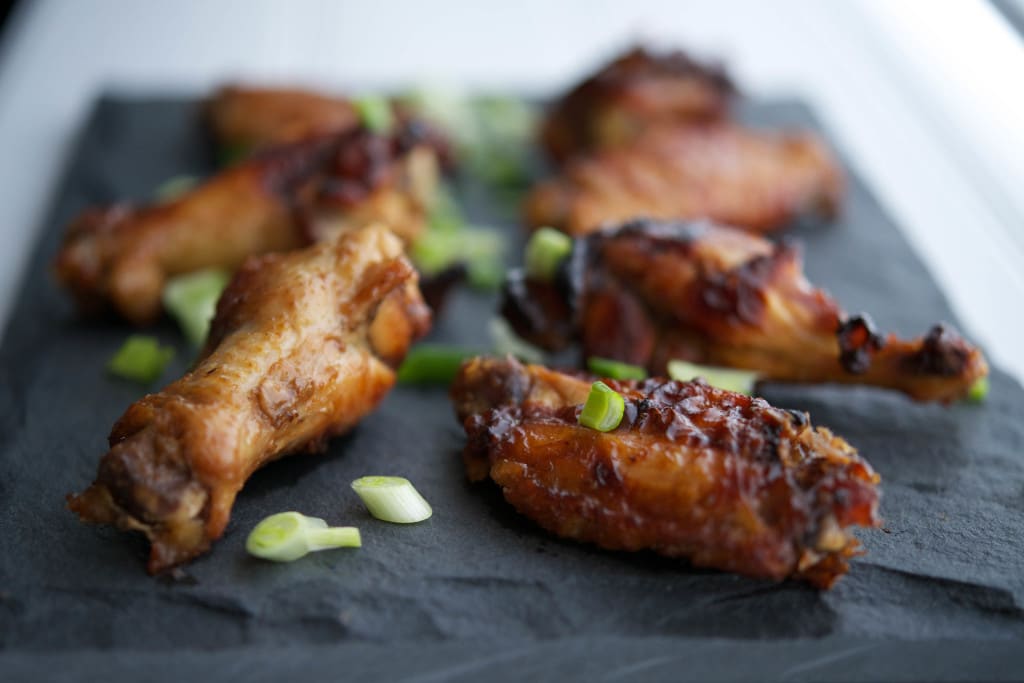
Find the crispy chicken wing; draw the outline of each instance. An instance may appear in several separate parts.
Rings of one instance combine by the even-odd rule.
[[[136,324],[149,323],[161,313],[161,292],[168,277],[210,267],[234,269],[249,255],[295,248],[377,221],[385,222],[406,240],[413,240],[425,226],[425,214],[437,184],[438,168],[436,156],[418,124],[411,123],[384,137],[359,128],[339,135],[314,138],[268,150],[226,170],[194,190],[171,202],[138,208],[123,206],[85,211],[69,229],[54,265],[57,277],[87,313],[109,307]]]
[[[305,90],[288,88],[259,88],[239,86],[227,86],[217,90],[206,104],[206,116],[213,134],[219,143],[231,148],[256,149],[348,130],[358,126],[359,118],[353,105],[348,100]]]
[[[681,51],[654,53],[638,47],[618,57],[578,85],[552,107],[542,129],[543,142],[552,158],[561,162],[580,152],[618,146],[630,141],[647,128],[661,124],[686,124],[716,120],[725,115],[735,88],[721,67],[700,63]]]
[[[849,444],[822,428],[812,428],[806,414],[772,408],[763,400],[714,388],[701,381],[682,383],[659,378],[638,382],[606,382],[625,397],[624,421],[607,434],[581,426],[577,419],[591,387],[589,380],[507,360],[477,358],[463,365],[451,393],[469,439],[463,455],[470,479],[493,478],[514,508],[554,534],[616,550],[653,550],[664,555],[689,559],[694,564],[770,579],[803,578],[825,589],[844,573],[859,543],[847,530],[848,526],[877,526],[878,477]]]
[[[936,325],[923,337],[909,341],[878,335],[867,316],[847,316],[833,299],[804,279],[799,251],[791,244],[775,245],[759,237],[708,223],[637,221],[577,239],[554,284],[526,279],[521,273],[513,274],[507,283],[503,311],[515,330],[523,337],[553,351],[580,340],[584,355],[607,357],[645,366],[655,373],[662,373],[671,358],[756,370],[765,379],[799,382],[833,382],[871,384],[898,390],[915,399],[949,402],[964,396],[989,369],[981,352],[946,325]]]
[[[205,551],[224,531],[236,496],[249,476],[265,463],[290,453],[321,450],[329,437],[349,430],[381,401],[395,381],[395,370],[412,342],[429,328],[429,312],[419,296],[416,272],[404,256],[402,241],[382,226],[371,226],[298,251],[249,258],[221,297],[206,349],[196,367],[179,380],[133,404],[113,427],[95,482],[84,493],[68,497],[70,507],[84,520],[145,532],[152,544],[148,570],[153,573],[189,560]]]
[[[843,193],[842,172],[823,143],[810,133],[773,133],[744,129],[730,122],[701,125],[662,127],[649,130],[630,144],[575,158],[563,168],[560,175],[536,185],[526,201],[527,222],[532,226],[552,226],[576,236],[599,229],[602,225],[643,216],[667,219],[707,218],[756,232],[770,232],[784,227],[803,214],[817,214],[828,217],[837,212]]]

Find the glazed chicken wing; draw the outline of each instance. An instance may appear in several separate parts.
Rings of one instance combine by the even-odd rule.
[[[68,497],[70,507],[84,520],[144,532],[152,543],[148,569],[153,574],[203,553],[224,531],[236,496],[250,475],[266,463],[289,453],[321,451],[329,437],[349,430],[380,402],[395,382],[395,370],[412,342],[429,328],[429,312],[420,298],[415,270],[404,256],[402,241],[384,227],[371,226],[298,251],[252,257],[239,270],[221,298],[206,349],[196,367],[179,380],[133,404],[115,425],[109,438],[110,450],[102,457],[95,482],[84,493]]]
[[[425,215],[437,184],[438,166],[433,148],[424,142],[419,125],[410,124],[385,137],[359,128],[344,134],[310,139],[268,150],[226,170],[194,190],[170,202],[138,208],[121,206],[84,212],[69,229],[55,263],[56,276],[87,313],[108,308],[138,325],[151,322],[160,314],[162,289],[168,277],[208,267],[234,269],[250,255],[296,248],[377,221],[385,222],[406,240],[412,241],[425,226]]]
[[[615,59],[575,87],[552,107],[542,129],[543,142],[552,158],[561,162],[581,152],[618,146],[629,142],[649,127],[664,124],[676,125],[710,121],[724,117],[735,88],[720,67],[700,63],[681,51],[654,53],[641,48],[634,48]]]
[[[601,356],[644,366],[654,373],[663,373],[669,360],[677,358],[704,364],[752,369],[765,379],[798,382],[832,382],[870,384],[898,390],[917,400],[949,402],[966,396],[973,384],[989,372],[982,352],[945,325],[936,325],[923,337],[909,341],[878,335],[867,316],[847,316],[833,299],[804,279],[799,251],[791,244],[778,245],[740,231],[707,223],[637,221],[575,240],[572,254],[553,283],[539,282],[514,273],[507,284],[503,312],[516,331],[527,339],[554,351],[578,340],[586,357]]]
[[[206,114],[212,133],[220,144],[235,149],[253,150],[328,134],[343,132],[359,125],[359,118],[354,106],[346,99],[333,97],[311,91],[287,88],[257,88],[237,86],[228,86],[218,89],[206,104]]]
[[[773,133],[750,130],[725,122],[706,125],[663,127],[649,130],[631,144],[575,158],[562,169],[561,174],[536,186],[526,201],[527,222],[533,227],[552,226],[573,235],[585,234],[608,224],[643,216],[666,219],[709,219],[756,232],[769,232],[783,228],[805,213],[830,217],[837,212],[843,193],[843,174],[822,142],[810,133]]]
[[[847,527],[877,525],[878,477],[849,444],[822,428],[812,428],[806,414],[772,408],[763,400],[717,389],[699,380],[685,383],[656,378],[639,382],[606,382],[625,398],[625,415],[619,427],[606,433],[579,425],[578,416],[590,390],[591,381],[510,360],[475,359],[463,365],[451,393],[468,438],[463,457],[471,480],[491,477],[514,508],[554,534],[616,550],[653,550],[664,555],[689,559],[693,564],[776,580],[794,576],[827,588],[848,569],[846,559],[856,553],[857,543]]]

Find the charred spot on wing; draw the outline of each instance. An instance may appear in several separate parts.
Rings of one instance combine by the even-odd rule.
[[[548,350],[555,351],[565,348],[574,338],[574,317],[570,306],[557,284],[540,282],[527,278],[524,271],[516,270],[509,273],[503,288],[500,311],[517,335]]]
[[[873,354],[884,347],[884,340],[878,332],[872,320],[867,314],[862,313],[848,318],[839,324],[836,334],[840,349],[840,362],[843,368],[853,374],[864,374],[870,367]]]
[[[709,309],[725,316],[734,322],[750,325],[758,325],[764,316],[766,301],[766,289],[786,252],[778,251],[772,254],[756,257],[731,270],[706,274],[700,295],[702,304]]]
[[[908,370],[918,374],[942,376],[957,376],[965,370],[975,350],[951,327],[942,322],[933,326],[922,340],[921,349],[906,359]]]
[[[385,181],[391,172],[392,163],[396,155],[391,139],[374,133],[364,128],[358,128],[346,134],[344,143],[339,146],[335,152],[319,189],[320,197],[338,203],[343,206],[354,206]]]

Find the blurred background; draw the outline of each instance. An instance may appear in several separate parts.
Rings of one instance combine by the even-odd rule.
[[[228,80],[295,83],[338,90],[395,89],[426,81],[471,88],[542,95],[557,92],[622,47],[640,40],[679,45],[727,62],[743,90],[753,96],[798,96],[812,106],[843,153],[902,228],[946,292],[968,331],[988,349],[996,362],[1024,379],[1024,356],[1018,349],[1024,334],[1024,22],[1024,0],[871,0],[839,2],[734,0],[699,2],[644,0],[610,2],[519,0],[513,3],[377,0],[370,2],[316,1],[21,0],[0,5],[0,189],[0,322],[5,323],[28,254],[77,131],[98,93],[200,94]]]

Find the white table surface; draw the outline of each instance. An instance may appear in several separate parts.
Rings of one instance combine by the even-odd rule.
[[[510,3],[375,0],[367,3],[300,1],[41,0],[21,4],[0,45],[0,322],[6,321],[32,243],[43,221],[73,137],[96,95],[105,89],[142,93],[199,92],[230,79],[291,82],[341,89],[394,87],[430,79],[460,86],[545,93],[562,88],[609,53],[639,38],[681,44],[700,53],[725,57],[744,89],[755,95],[799,95],[813,105],[854,165],[900,225],[949,297],[968,334],[982,343],[997,364],[1024,378],[1024,224],[1024,43],[984,0],[745,1],[703,2],[640,0],[617,2],[520,0]]]

